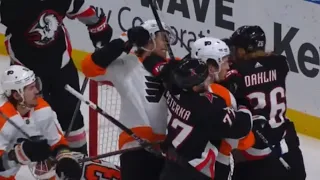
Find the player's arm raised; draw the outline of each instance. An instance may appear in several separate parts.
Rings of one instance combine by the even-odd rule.
[[[81,64],[82,70],[86,77],[95,77],[101,75],[107,74],[107,67],[116,60],[122,58],[120,57],[123,53],[128,54],[134,45],[139,47],[147,44],[150,38],[148,31],[139,25],[138,27],[134,27],[128,30],[128,32],[124,33],[118,38],[111,41],[102,48],[95,51],[94,53],[87,55]]]
[[[94,46],[94,47],[98,48],[102,47],[108,43],[111,39],[113,33],[113,29],[112,28],[107,22],[107,18],[102,8],[92,6],[88,4],[87,0],[68,0],[69,5],[69,9],[67,11],[67,15],[70,19],[74,19],[77,18],[78,20],[86,25],[88,29],[90,38]]]

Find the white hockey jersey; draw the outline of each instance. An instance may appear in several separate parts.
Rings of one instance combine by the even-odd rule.
[[[14,107],[5,97],[0,97],[0,111],[13,121],[19,127],[30,136],[41,136],[48,140],[48,144],[51,145],[52,150],[59,145],[67,145],[67,142],[58,128],[61,126],[58,123],[56,115],[47,102],[43,98],[38,98],[38,105],[34,108],[31,109],[27,117],[22,117],[19,113]],[[19,138],[27,138],[21,132],[0,115],[0,154],[13,148]],[[20,168],[19,164],[17,167],[8,170],[0,173],[0,179],[4,177],[8,179],[14,179],[15,175]]]
[[[141,62],[144,61],[133,54],[128,54],[113,61],[108,67],[105,74],[92,78],[97,81],[111,81],[121,97],[121,108],[119,121],[132,130],[136,135],[152,142],[163,140],[165,138],[167,122],[167,107],[163,96],[164,90],[162,83],[155,78],[146,70]],[[119,137],[119,149],[123,149],[138,146],[138,143],[125,133],[123,131]],[[92,68],[91,66],[86,68]]]

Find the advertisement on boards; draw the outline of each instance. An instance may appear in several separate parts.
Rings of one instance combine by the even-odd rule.
[[[289,108],[314,116],[320,117],[320,97],[318,92],[320,92],[320,76],[319,72],[320,66],[320,35],[319,31],[320,27],[320,8],[317,1],[308,0],[237,0],[157,0],[159,7],[159,14],[162,21],[172,27],[178,39],[172,47],[176,56],[183,56],[188,53],[183,44],[189,47],[196,39],[206,36],[211,36],[219,38],[229,37],[235,29],[243,25],[259,25],[264,29],[267,39],[267,49],[287,56],[290,69],[290,73],[287,80],[287,90],[288,104]],[[96,0],[92,1],[88,0],[88,3],[104,8],[105,14],[110,14],[110,24],[114,30],[114,38],[118,37],[122,32],[126,31],[133,26],[139,25],[144,21],[150,19],[154,19],[152,12],[147,0]],[[70,34],[72,43],[75,49],[92,53],[93,49],[86,27],[76,20],[64,20]],[[0,31],[4,33],[4,28],[0,26]]]
[[[319,27],[320,6],[306,1],[298,0],[271,0],[267,1],[261,0],[243,0],[239,1],[229,0],[157,0],[159,5],[159,14],[162,21],[171,26],[180,41],[176,41],[173,47],[175,55],[180,56],[184,56],[187,52],[183,45],[183,43],[189,47],[197,38],[205,36],[211,36],[221,38],[230,36],[235,29],[243,25],[260,25],[265,31],[267,38],[267,49],[287,56],[291,71],[288,80],[288,106],[293,109],[315,116],[320,116],[320,97],[318,92],[320,92],[319,77],[320,62],[319,55],[319,43],[320,36],[318,32]],[[93,3],[103,8],[106,14],[110,13],[110,23],[114,30],[114,37],[118,36],[124,31],[133,26],[141,24],[143,21],[154,18],[147,0],[120,0],[114,1],[96,0]],[[73,43],[75,48],[87,51],[92,51],[92,46],[89,40],[85,27],[76,21],[67,21]]]

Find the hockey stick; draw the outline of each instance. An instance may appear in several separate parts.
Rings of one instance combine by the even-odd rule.
[[[152,153],[153,153],[158,156],[162,156],[161,152],[156,150],[151,147],[152,145],[151,143],[146,141],[142,139],[138,136],[131,130],[117,120],[91,101],[85,99],[84,96],[72,88],[71,86],[67,85],[65,87],[66,90],[83,102],[93,109],[106,118],[123,131],[125,132],[140,144],[143,148]]]
[[[149,1],[149,3],[151,7],[152,11],[158,26],[160,30],[161,31],[165,33],[166,31],[164,29],[160,20],[160,18],[157,12],[155,5],[156,5],[156,1],[150,0]],[[168,53],[171,60],[175,60],[175,56],[174,55],[171,47],[169,43],[170,42],[168,38],[169,37],[166,37],[167,39],[168,44],[167,42]]]
[[[158,26],[159,26],[160,31],[165,32],[166,32],[163,27],[158,13],[157,11],[157,7],[159,8],[157,4],[157,0],[149,0],[149,3],[152,10],[152,12],[154,16]],[[191,52],[188,46],[177,36],[176,35],[176,39],[180,41],[182,45],[189,53]],[[171,59],[173,58],[174,60],[174,55],[171,47],[168,43],[168,52]],[[167,42],[169,42],[168,40]]]
[[[140,146],[139,147],[127,148],[128,149],[119,150],[102,154],[96,156],[88,157],[84,158],[79,161],[81,163],[89,161],[93,161],[99,159],[105,158],[111,156],[117,155],[128,152],[144,149],[144,147]],[[161,141],[162,142],[152,143],[152,145],[157,145],[163,142]]]
[[[78,101],[74,111],[71,121],[67,130],[65,133],[64,137],[65,136],[66,139],[68,137],[71,131],[76,118],[78,114],[78,112],[81,106],[81,102],[79,99]],[[89,80],[86,76],[81,87],[80,92],[82,94],[84,94],[84,92],[88,83]]]
[[[78,101],[74,111],[71,121],[67,130],[65,133],[65,137],[66,139],[69,135],[71,131],[76,118],[78,114],[78,112],[81,106],[81,102],[79,99]],[[86,76],[82,84],[80,91],[81,94],[84,94],[84,92],[88,83],[88,79],[89,80]],[[110,10],[108,13],[106,22],[109,23],[111,12]]]
[[[272,147],[272,146],[263,134],[258,130],[255,131],[255,132],[266,145],[270,148],[272,152],[275,152],[275,148]],[[283,166],[288,170],[292,169],[291,168],[289,164],[280,156],[279,159]]]
[[[0,111],[0,115],[6,120],[20,132],[29,140],[32,141],[30,136],[27,134],[29,133],[27,133],[14,122],[8,117],[3,113]]]
[[[123,131],[129,135],[140,144],[140,146],[149,152],[158,157],[163,157],[178,164],[182,167],[183,167],[187,170],[191,171],[193,176],[197,179],[198,178],[200,179],[206,177],[207,179],[207,176],[201,173],[191,166],[186,159],[180,156],[176,153],[174,149],[170,148],[168,148],[168,150],[165,155],[163,152],[158,149],[154,149],[153,144],[140,138],[140,137],[134,134],[131,130],[114,118],[104,111],[98,106],[92,102],[88,100],[85,99],[83,95],[82,95],[78,92],[68,85],[66,85],[65,88],[66,90],[75,96],[90,107],[91,108],[106,118]]]

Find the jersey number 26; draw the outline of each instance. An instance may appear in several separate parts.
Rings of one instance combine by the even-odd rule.
[[[280,87],[276,87],[269,92],[271,93],[258,92],[254,92],[247,95],[247,99],[248,97],[251,101],[255,99],[258,103],[257,104],[253,109],[255,110],[260,109],[270,108],[269,121],[270,124],[272,128],[276,128],[280,126],[285,120],[284,114],[286,110],[286,97],[284,88]]]

